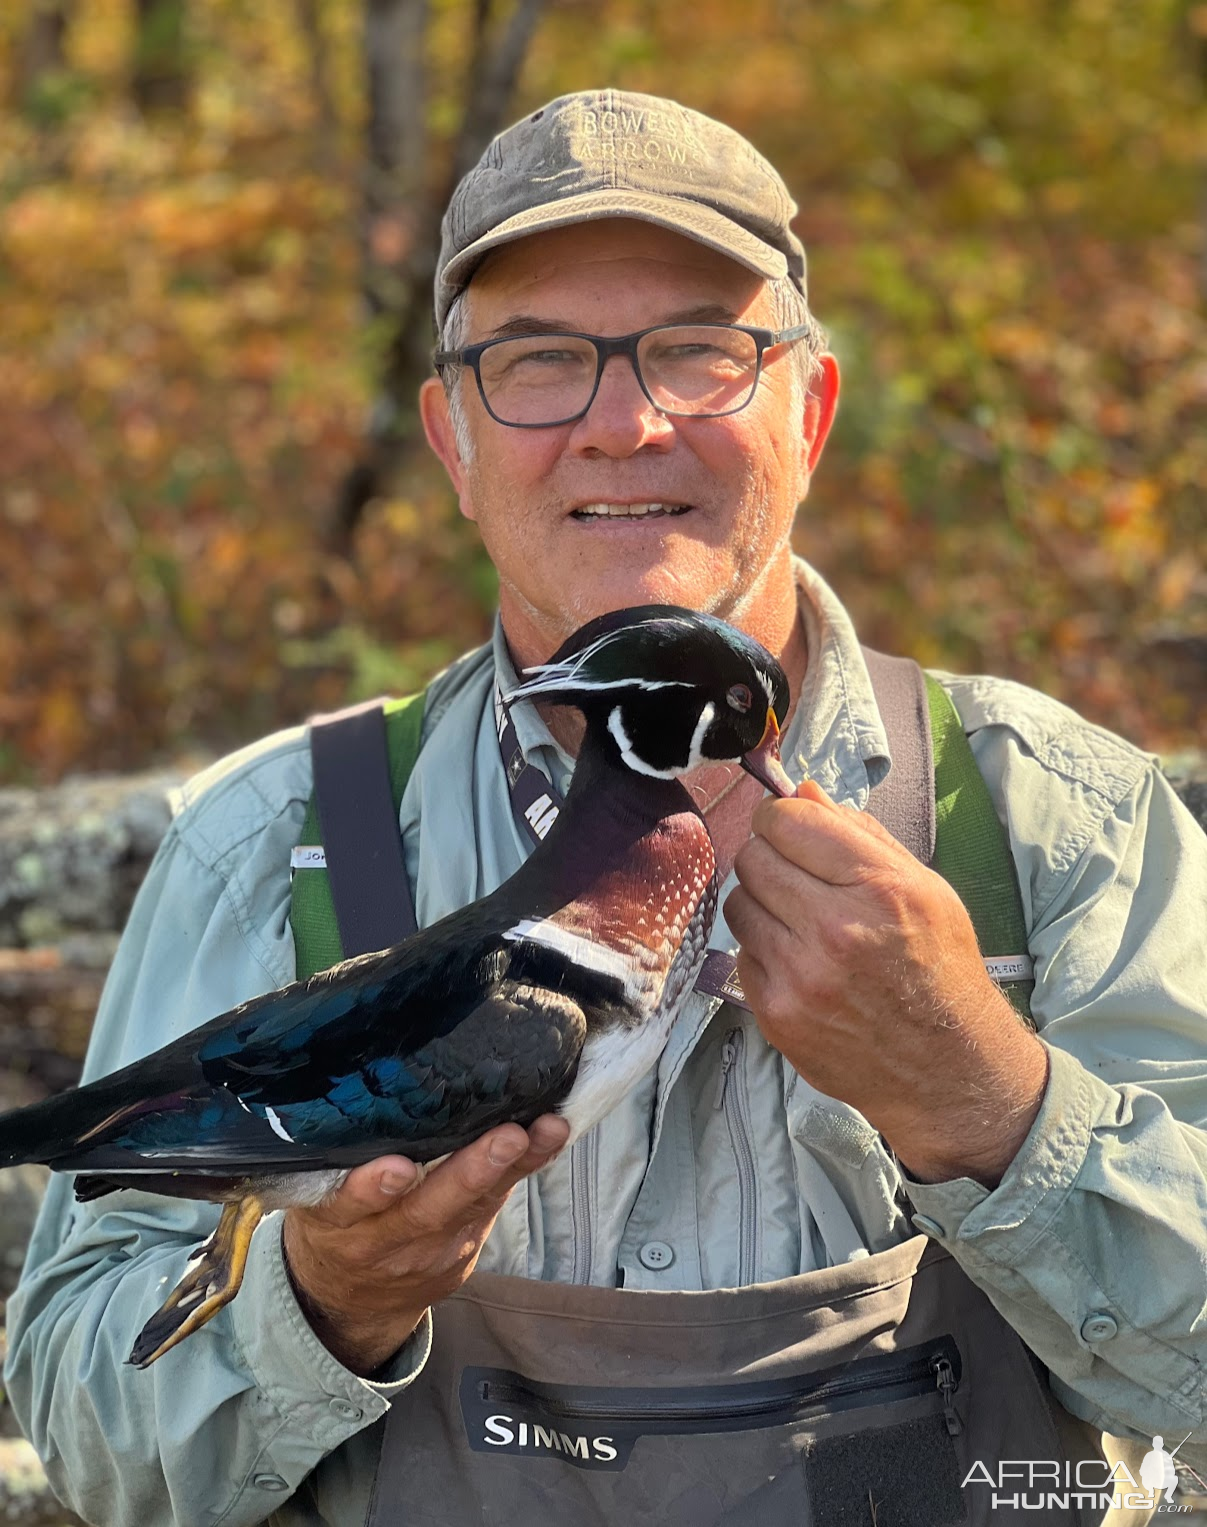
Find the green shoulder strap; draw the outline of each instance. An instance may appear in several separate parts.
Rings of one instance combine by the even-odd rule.
[[[931,866],[957,890],[972,920],[984,959],[1020,960],[1020,978],[998,983],[1017,1011],[1029,1021],[1031,980],[1025,921],[1015,865],[1009,843],[971,749],[959,716],[943,685],[925,673],[930,714],[934,763],[936,844]]]
[[[328,875],[325,868],[306,868],[292,877],[290,920],[295,946],[296,978],[302,979],[341,962],[343,955]],[[402,796],[419,754],[426,690],[416,694],[384,703],[391,787],[395,808],[399,808]],[[308,803],[298,847],[312,847],[321,844],[322,838],[314,793]]]

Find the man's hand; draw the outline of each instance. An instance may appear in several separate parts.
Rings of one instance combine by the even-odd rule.
[[[985,971],[971,922],[955,891],[940,876],[924,867],[870,815],[835,805],[815,783],[805,782],[792,799],[761,801],[752,815],[752,836],[734,861],[740,884],[725,901],[726,920],[741,946],[737,970],[763,1034],[815,1088],[856,1108],[880,1131],[910,1173],[920,1180],[940,1181],[966,1175],[994,1187],[1013,1158],[1037,1115],[1046,1084],[1048,1059],[1041,1043],[1022,1023]]]
[[[340,1189],[318,1208],[288,1210],[284,1225],[284,1251],[294,1288],[310,1323],[331,1353],[353,1371],[367,1376],[389,1359],[413,1332],[429,1306],[457,1290],[472,1271],[487,1236],[509,1192],[521,1178],[546,1164],[564,1146],[570,1127],[559,1115],[543,1115],[526,1130],[515,1124],[502,1125],[439,1163],[422,1177],[414,1164],[401,1156],[384,1157],[353,1169]]]

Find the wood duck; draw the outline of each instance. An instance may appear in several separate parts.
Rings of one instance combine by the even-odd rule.
[[[794,789],[778,758],[778,723],[790,703],[786,675],[761,645],[718,619],[668,606],[648,606],[603,616],[582,628],[545,664],[527,670],[507,700],[578,706],[587,722],[571,785],[557,821],[521,868],[495,891],[384,952],[369,954],[242,1004],[106,1078],[0,1118],[0,1167],[34,1161],[77,1174],[76,1195],[85,1200],[124,1187],[225,1204],[219,1226],[134,1345],[129,1361],[144,1368],[213,1316],[238,1292],[252,1233],[264,1213],[290,1205],[316,1205],[339,1185],[350,1167],[392,1152],[429,1164],[505,1121],[527,1124],[546,1111],[561,1112],[578,1138],[655,1064],[706,952],[717,902],[714,854],[704,819],[678,777],[708,760],[735,760],[781,796]]]

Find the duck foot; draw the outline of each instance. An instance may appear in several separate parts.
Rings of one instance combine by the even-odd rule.
[[[189,1263],[189,1270],[160,1309],[149,1319],[137,1338],[128,1361],[143,1370],[207,1322],[239,1292],[252,1236],[265,1210],[255,1195],[225,1204],[218,1227]]]

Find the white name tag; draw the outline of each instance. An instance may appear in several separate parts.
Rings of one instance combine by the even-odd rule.
[[[290,859],[290,868],[294,870],[305,868],[318,869],[325,869],[327,865],[324,847],[299,845],[292,849]]]
[[[1029,955],[1014,955],[998,957],[986,958],[984,964],[988,974],[996,983],[1033,979],[1034,973],[1033,961]]]

